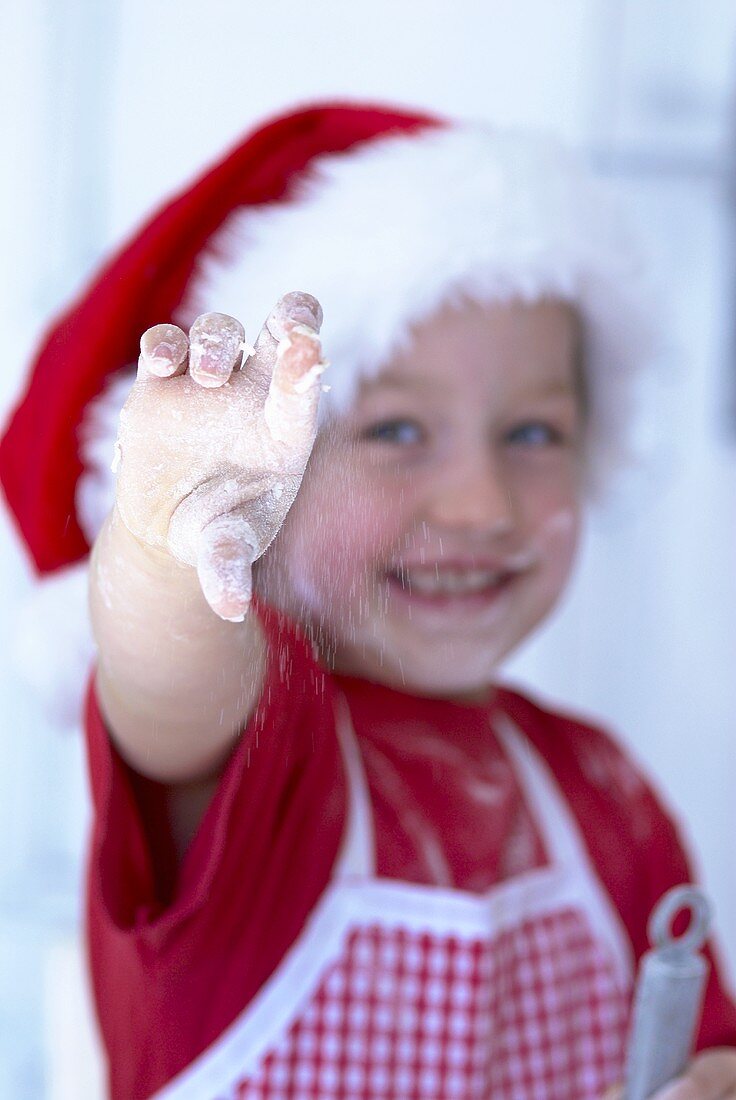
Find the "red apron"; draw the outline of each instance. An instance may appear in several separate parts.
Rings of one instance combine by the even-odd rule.
[[[350,797],[345,836],[331,882],[301,934],[260,993],[212,1045],[156,1095],[156,1100],[477,1100],[598,1100],[607,1087],[621,1078],[634,963],[627,934],[591,864],[577,824],[546,763],[506,716],[498,718],[493,727],[514,769],[548,854],[549,864],[498,884],[483,895],[376,878],[371,807],[358,745],[344,704],[339,727]]]

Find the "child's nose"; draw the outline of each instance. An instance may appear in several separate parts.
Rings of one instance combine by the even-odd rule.
[[[493,461],[486,459],[469,462],[464,462],[447,471],[434,484],[428,504],[429,518],[436,525],[447,528],[472,530],[484,533],[502,534],[512,530],[517,522],[512,496],[501,472]]]

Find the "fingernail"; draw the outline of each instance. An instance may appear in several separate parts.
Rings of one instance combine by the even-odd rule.
[[[206,387],[220,386],[227,381],[237,361],[244,339],[244,332],[241,324],[235,318],[219,313],[202,314],[194,323],[190,330],[190,372],[200,384]]]
[[[232,356],[228,355],[225,349],[217,347],[210,336],[206,344],[196,341],[192,342],[190,350],[190,373],[195,376],[198,382],[206,387],[219,386],[229,375],[232,362]]]
[[[151,373],[160,377],[166,377],[176,372],[186,356],[187,346],[186,338],[180,330],[173,325],[163,324],[151,328],[141,337],[140,350],[145,362],[146,369]]]
[[[150,353],[146,355],[146,363],[150,371],[159,376],[167,376],[173,373],[177,368],[179,364],[174,358],[171,348],[162,343],[157,345]]]
[[[296,291],[286,294],[279,302],[268,318],[266,324],[269,331],[275,339],[280,340],[287,336],[296,326],[305,327],[313,333],[319,333],[323,320],[322,308],[316,298],[305,292]]]

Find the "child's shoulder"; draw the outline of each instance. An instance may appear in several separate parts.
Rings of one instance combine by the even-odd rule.
[[[651,783],[642,768],[616,734],[595,718],[549,700],[514,685],[505,684],[499,687],[497,704],[527,736],[565,787],[587,788],[591,796],[631,809],[634,804],[651,811],[658,800]]]
[[[620,752],[622,748],[615,735],[602,724],[598,718],[575,710],[519,685],[504,683],[497,685],[497,706],[526,729],[528,723],[536,729],[572,742],[592,739]]]

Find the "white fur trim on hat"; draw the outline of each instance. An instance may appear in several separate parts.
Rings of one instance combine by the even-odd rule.
[[[276,299],[287,290],[300,289],[314,294],[324,307],[323,344],[331,369],[324,411],[348,408],[360,378],[375,375],[393,354],[409,345],[412,326],[426,319],[442,305],[467,297],[480,302],[556,297],[577,305],[583,322],[584,361],[591,408],[588,491],[594,499],[607,484],[611,469],[637,461],[630,430],[635,377],[662,352],[651,317],[654,311],[641,256],[605,186],[580,161],[549,138],[497,131],[481,123],[378,138],[346,153],[316,157],[288,201],[233,212],[203,254],[178,315],[185,327],[201,312],[215,310],[237,316],[253,339]]]
[[[99,396],[89,405],[79,430],[80,455],[84,468],[76,487],[75,502],[79,524],[90,546],[95,541],[114,502],[115,478],[112,468],[115,442],[117,438],[120,413],[135,380],[135,370],[131,368],[117,373],[107,380],[105,387]]]

